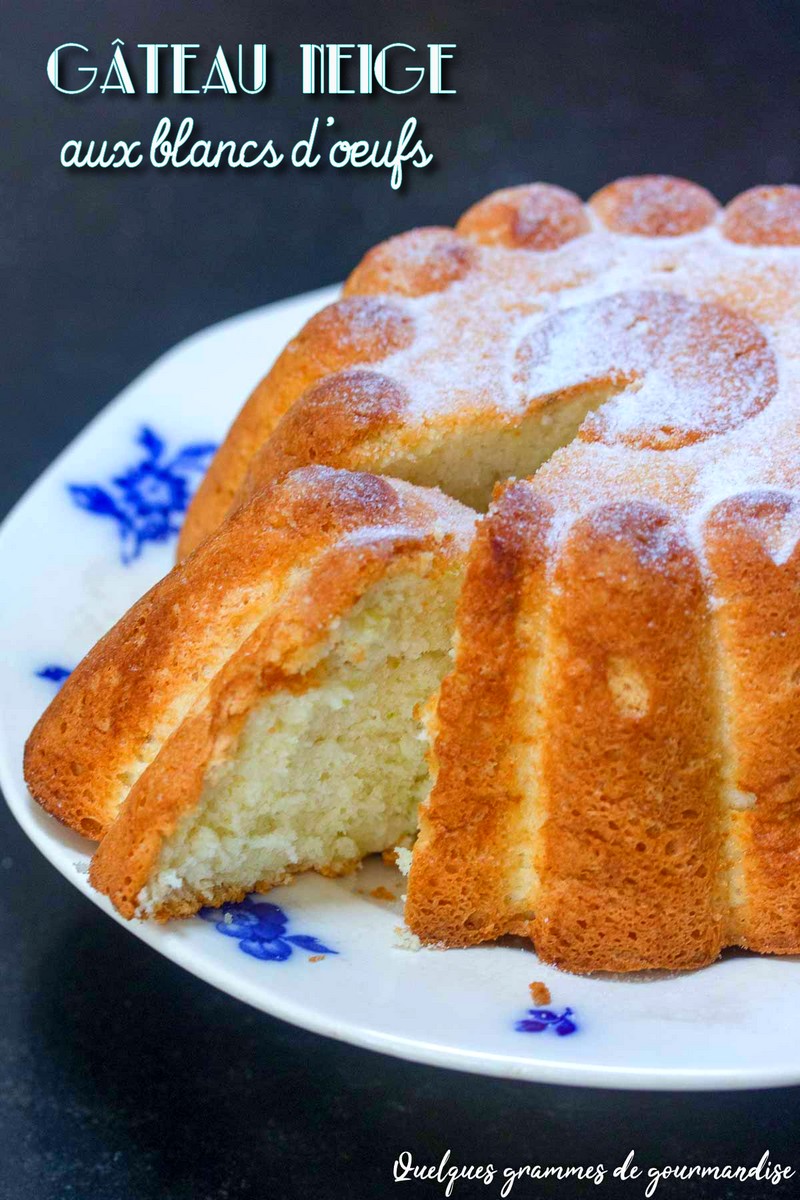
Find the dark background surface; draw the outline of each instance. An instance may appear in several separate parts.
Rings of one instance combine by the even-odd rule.
[[[193,2],[96,5],[48,1],[4,11],[0,264],[3,302],[0,506],[3,511],[99,408],[159,354],[181,338],[219,318],[341,278],[371,243],[416,223],[451,223],[468,204],[496,187],[541,177],[587,194],[619,174],[664,171],[696,178],[724,200],[756,182],[799,181],[800,4],[770,3],[425,3]],[[180,971],[103,917],[39,858],[2,807],[0,814],[0,1196],[9,1200],[218,1200],[389,1195],[392,1161],[403,1148],[430,1162],[450,1147],[457,1162],[615,1162],[632,1145],[641,1163],[756,1161],[764,1150],[800,1169],[800,1091],[685,1096],[612,1093],[520,1085],[413,1066],[317,1038],[248,1009]],[[57,162],[66,138],[145,138],[161,115],[196,117],[200,135],[294,142],[317,113],[335,115],[343,136],[393,137],[408,114],[417,115],[438,166],[409,173],[405,190],[393,194],[383,173],[362,171],[67,172]],[[83,41],[106,63],[114,40],[271,44],[273,86],[261,98],[59,96],[44,77],[47,55],[61,41]],[[299,93],[299,42],[457,42],[450,78],[456,97],[306,98]],[[776,1191],[765,1185],[662,1184],[659,1197],[800,1195],[797,1180]],[[590,1195],[592,1184],[526,1185],[514,1196]],[[433,1184],[406,1184],[400,1195],[442,1195]],[[459,1185],[455,1195],[479,1195],[481,1185]],[[628,1183],[618,1194],[641,1196],[640,1184]]]

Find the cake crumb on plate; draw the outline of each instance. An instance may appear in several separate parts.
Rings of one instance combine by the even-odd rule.
[[[376,899],[386,901],[396,901],[396,895],[384,886],[379,886],[371,890],[370,896]]]
[[[534,981],[529,984],[529,990],[533,1003],[537,1005],[545,1005],[551,1003],[551,994],[549,988],[541,981]]]
[[[422,949],[422,943],[418,937],[405,926],[394,926],[395,939],[394,943],[395,947],[403,950],[418,951]]]

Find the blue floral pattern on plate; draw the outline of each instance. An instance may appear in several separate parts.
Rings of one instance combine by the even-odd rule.
[[[213,443],[187,444],[173,454],[168,454],[165,442],[148,426],[140,430],[137,441],[144,453],[137,462],[121,474],[113,477],[107,486],[92,484],[69,484],[68,492],[77,506],[98,517],[110,518],[117,523],[121,544],[121,560],[126,565],[138,557],[147,542],[161,543],[178,534],[181,522],[195,488],[205,472],[216,449]]]
[[[60,686],[71,673],[71,669],[58,664],[49,664],[35,671],[37,677]]]
[[[241,950],[252,957],[265,961],[281,962],[287,960],[296,947],[313,955],[336,955],[337,951],[330,949],[313,936],[287,933],[289,918],[280,907],[272,903],[258,902],[250,896],[238,903],[226,903],[217,908],[202,908],[198,914],[202,919],[212,923],[218,933],[237,939]]]
[[[560,1013],[547,1009],[530,1009],[525,1017],[519,1020],[515,1024],[516,1031],[524,1033],[539,1033],[549,1029],[559,1036],[567,1036],[577,1032],[578,1026],[573,1019],[573,1010],[567,1007]]]

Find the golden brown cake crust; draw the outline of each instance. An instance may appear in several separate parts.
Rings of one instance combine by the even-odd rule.
[[[400,425],[406,400],[404,388],[392,379],[373,370],[354,368],[328,376],[307,390],[278,423],[273,434],[253,458],[239,494],[240,502],[259,490],[265,480],[279,479],[287,472],[307,462],[309,458],[334,467],[353,457],[359,446]]]
[[[439,554],[462,553],[471,533],[472,514],[442,494],[371,476],[307,467],[268,488],[240,509],[189,558],[177,566],[128,612],[72,673],[31,734],[25,751],[25,776],[32,794],[48,811],[79,832],[98,838],[106,833],[125,796],[166,740],[180,727],[211,681],[260,631],[280,618],[283,635],[293,632],[299,647],[323,633],[322,609],[308,600],[303,589],[314,586],[335,568],[342,573],[341,589],[330,579],[326,601],[347,604],[352,571],[368,576],[376,561],[434,550]]]
[[[746,901],[735,909],[736,919],[728,940],[760,952],[800,954],[800,822],[798,815],[800,776],[800,554],[795,528],[800,508],[797,495],[766,489],[721,502],[710,514],[705,529],[706,550],[719,602],[717,623],[722,665],[731,694],[728,703],[731,749],[736,766],[735,784],[746,804],[736,815],[734,835],[741,855],[741,887]]]
[[[371,363],[405,347],[413,338],[413,322],[408,312],[398,303],[382,297],[354,296],[328,306],[311,318],[299,335],[288,344],[265,379],[257,386],[236,419],[228,437],[216,455],[188,513],[179,540],[178,558],[184,557],[223,520],[244,480],[251,458],[267,440],[282,416],[303,393],[321,379],[355,365]]]
[[[697,560],[665,509],[650,505],[607,505],[574,526],[547,580],[548,508],[531,483],[517,483],[504,491],[477,533],[458,615],[459,647],[455,671],[443,683],[434,723],[436,779],[412,862],[406,915],[410,928],[425,942],[464,946],[509,933],[530,935],[543,960],[574,971],[692,968],[713,960],[724,943],[723,811],[720,799],[721,753],[716,724],[718,710],[710,619]],[[543,824],[535,837],[524,795],[533,775]],[[536,742],[540,752],[527,772],[521,765]]]
[[[723,222],[724,235],[732,242],[751,246],[800,246],[800,187],[785,185],[781,186],[764,186],[751,189],[738,197],[728,205]]]
[[[722,850],[721,750],[717,726],[719,710],[710,618],[699,564],[680,522],[659,504],[603,504],[573,527],[555,563],[548,636],[553,646],[542,690],[543,710],[541,788],[546,817],[540,853],[540,891],[533,937],[543,958],[577,971],[694,967],[715,959],[723,944],[723,916],[727,907]]]
[[[523,248],[540,251],[556,249],[590,230],[591,225],[583,204],[578,197],[562,188],[545,184],[535,184],[506,189],[493,194],[472,207],[458,221],[455,231],[463,236],[472,238],[484,245],[499,245],[511,248]]]
[[[597,192],[589,202],[592,209],[606,227],[614,232],[650,237],[674,237],[694,233],[706,227],[717,215],[719,204],[707,190],[691,182],[666,176],[653,175],[620,179]]]
[[[425,941],[463,947],[508,933],[533,934],[533,914],[526,894],[518,908],[508,903],[507,869],[519,856],[520,835],[525,842],[523,792],[515,765],[519,747],[526,741],[526,719],[533,700],[525,687],[528,663],[539,654],[541,627],[535,616],[544,596],[547,538],[551,517],[549,505],[536,497],[526,482],[511,484],[499,494],[490,518],[479,523],[459,604],[455,668],[443,681],[431,726],[435,787],[421,814],[421,832],[414,849],[406,910],[408,926]]]

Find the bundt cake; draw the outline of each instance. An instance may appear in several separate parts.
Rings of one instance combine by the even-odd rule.
[[[27,745],[25,771],[32,794],[61,821],[102,840],[91,866],[90,879],[126,915],[178,916],[286,881],[292,873],[313,868],[330,875],[349,870],[366,854],[390,848],[416,831],[416,813],[429,777],[414,711],[435,690],[447,666],[457,596],[475,515],[439,493],[367,475],[314,467],[296,471],[256,496],[133,607],[77,668],[37,725]]]
[[[468,211],[455,227],[415,230],[372,249],[346,283],[344,298],[312,318],[247,401],[190,508],[178,551],[186,562],[93,654],[35,736],[28,757],[31,788],[51,810],[100,834],[134,786],[95,860],[94,878],[124,910],[187,911],[186,894],[222,895],[204,881],[157,894],[153,880],[172,878],[163,846],[177,846],[159,814],[180,806],[187,822],[203,817],[196,800],[210,752],[206,727],[236,647],[264,623],[248,604],[215,589],[221,571],[202,564],[236,554],[239,574],[280,596],[280,621],[289,621],[298,601],[285,582],[296,559],[307,576],[305,539],[276,536],[281,552],[241,531],[312,463],[429,485],[488,513],[479,524],[457,610],[453,668],[425,712],[434,785],[421,810],[408,887],[406,921],[423,942],[463,946],[511,933],[532,937],[542,957],[574,971],[689,968],[711,961],[726,944],[779,953],[800,953],[800,397],[800,188],[756,187],[722,208],[703,187],[656,176],[618,180],[584,203],[560,188],[537,184],[497,192]],[[143,689],[128,672],[139,620],[159,647],[142,653],[154,677]],[[332,802],[308,774],[307,810],[324,820]],[[282,653],[272,632],[255,638],[265,662]],[[413,797],[397,798],[406,820],[424,787],[414,767]],[[406,495],[425,496],[384,480],[361,484]],[[182,741],[196,736],[205,749],[183,753]],[[203,765],[190,776],[171,756]],[[295,726],[298,743],[309,736],[305,717]],[[222,793],[206,781],[203,804]]]

